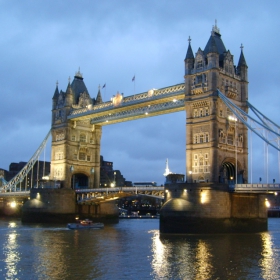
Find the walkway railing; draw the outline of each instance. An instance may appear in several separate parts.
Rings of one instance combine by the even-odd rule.
[[[232,184],[234,185],[229,185],[229,190],[233,192],[257,192],[261,193],[268,192],[276,192],[280,191],[280,184]]]

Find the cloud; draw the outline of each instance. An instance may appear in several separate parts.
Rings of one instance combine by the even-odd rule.
[[[0,119],[0,167],[7,169],[11,161],[28,161],[50,129],[52,97],[58,80],[60,89],[66,90],[69,75],[72,79],[79,66],[83,74],[86,85],[92,97],[96,96],[99,85],[106,83],[106,90],[102,90],[103,100],[109,100],[118,90],[126,96],[146,91],[152,88],[159,88],[184,82],[184,60],[190,35],[193,51],[204,48],[209,38],[211,29],[217,19],[224,43],[234,56],[236,64],[240,54],[240,44],[244,44],[244,53],[249,69],[249,101],[279,124],[278,78],[279,72],[277,67],[279,59],[274,50],[278,50],[280,42],[278,34],[279,19],[278,12],[280,4],[275,0],[271,6],[256,0],[252,10],[252,2],[236,1],[229,2],[213,1],[203,1],[198,3],[191,1],[98,1],[28,1],[1,1],[0,6],[0,23],[2,27],[0,39],[1,102]],[[169,158],[170,169],[174,172],[185,173],[185,112],[178,113],[103,127],[102,146],[101,152],[106,160],[114,162],[114,167],[120,170],[128,180],[136,181],[149,180],[162,183],[166,157]],[[263,157],[257,147],[253,152],[257,159],[253,162],[260,162]],[[257,174],[263,173],[262,163],[257,165]],[[277,160],[270,151],[273,164],[277,165]],[[271,176],[279,178],[279,174],[275,170]],[[131,80],[136,75],[135,88]]]

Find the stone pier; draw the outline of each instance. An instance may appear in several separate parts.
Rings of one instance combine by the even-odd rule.
[[[265,195],[254,193],[232,193],[228,191],[228,185],[222,184],[200,183],[173,183],[165,185],[165,202],[160,211],[160,234],[183,234],[218,233],[234,233],[261,232],[267,230],[267,210],[265,204]]]
[[[55,223],[60,222],[73,222],[77,218],[88,218],[95,221],[110,222],[118,222],[118,208],[112,201],[93,205],[78,205],[76,202],[76,192],[69,188],[35,188],[30,190],[30,199],[22,206],[22,222],[36,222],[34,223],[43,222],[51,222]]]

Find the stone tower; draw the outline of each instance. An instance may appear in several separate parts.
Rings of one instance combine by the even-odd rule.
[[[197,182],[242,183],[247,181],[248,171],[248,149],[247,128],[240,122],[236,120],[231,112],[217,95],[218,88],[223,94],[244,111],[248,111],[247,103],[248,95],[248,89],[247,66],[243,52],[243,48],[241,45],[241,52],[237,68],[234,64],[233,55],[226,49],[222,40],[220,32],[216,24],[212,28],[211,35],[203,51],[199,48],[194,57],[190,40],[185,60],[185,89],[186,101],[185,103],[187,116],[186,127],[186,165],[188,182]]]
[[[57,84],[53,98],[52,113],[52,143],[51,166],[51,180],[62,181],[63,188],[94,188],[99,187],[100,173],[100,142],[102,130],[101,126],[90,125],[90,119],[75,121],[67,120],[68,116],[73,109],[91,108],[92,105],[102,102],[101,94],[99,89],[96,100],[91,98],[83,80],[82,74],[78,71],[70,85],[70,77],[66,92],[59,91]]]

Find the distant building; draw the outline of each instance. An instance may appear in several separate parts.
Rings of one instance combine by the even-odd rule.
[[[103,188],[112,187],[117,187],[128,186],[132,186],[132,182],[130,181],[126,181],[125,179],[119,170],[114,170],[113,167],[113,162],[105,161],[103,158],[103,156],[100,156],[100,187],[105,187]]]
[[[132,181],[126,181],[125,179],[119,170],[113,170],[113,162],[108,161],[104,161],[103,156],[100,156],[100,164],[101,162],[100,171],[100,187],[111,187],[115,186],[117,187],[128,186],[132,186]],[[39,166],[37,161],[29,172],[26,178],[25,177],[21,184],[21,189],[30,189],[31,186],[36,186],[38,180],[42,179],[43,176],[48,176],[50,173],[50,162],[39,161]],[[20,162],[18,163],[11,163],[9,166],[9,171],[0,168],[0,188],[16,176],[25,166],[28,162]]]
[[[50,162],[42,161],[37,161],[18,187],[21,187],[21,189],[30,189],[31,186],[36,186],[37,183],[39,179],[50,174]],[[5,169],[0,169],[0,177],[4,177],[4,180],[1,180],[0,185],[1,187],[1,183],[3,186],[3,181],[7,181],[7,182],[14,178],[22,169],[26,166],[27,162],[23,162],[15,163],[14,162],[9,165],[9,171],[3,170]]]

